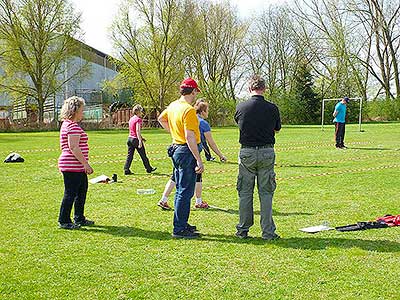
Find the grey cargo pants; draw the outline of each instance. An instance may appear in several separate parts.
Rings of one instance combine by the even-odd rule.
[[[260,222],[262,233],[262,237],[266,239],[274,238],[276,236],[275,232],[276,228],[272,216],[272,201],[276,185],[275,174],[274,170],[275,156],[274,147],[268,148],[241,148],[239,155],[239,173],[237,181],[237,189],[239,197],[239,223],[236,227],[239,233],[248,232],[250,227],[254,224],[253,195],[255,183],[256,177],[260,203]]]

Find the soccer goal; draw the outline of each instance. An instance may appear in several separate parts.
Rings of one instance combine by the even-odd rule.
[[[322,100],[321,119],[321,130],[324,130],[324,116],[325,106],[325,102],[331,101],[335,101],[337,102],[342,100],[344,98],[334,98],[330,99],[324,99]],[[362,120],[362,105],[363,101],[361,97],[357,97],[353,98],[349,98],[350,101],[359,101],[359,118],[358,116],[359,124],[359,131],[362,132],[361,126]],[[332,112],[333,114],[333,111]]]

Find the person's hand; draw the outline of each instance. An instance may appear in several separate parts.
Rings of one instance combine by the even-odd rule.
[[[140,139],[139,141],[138,148],[142,148],[143,144],[143,143]]]
[[[202,162],[203,161],[197,161],[197,166],[195,168],[195,172],[198,174],[200,174],[204,172],[204,166]]]
[[[84,165],[85,173],[89,175],[93,173],[94,172],[91,166],[86,162]]]
[[[228,160],[227,159],[223,154],[221,157],[220,155],[220,161],[224,163]]]

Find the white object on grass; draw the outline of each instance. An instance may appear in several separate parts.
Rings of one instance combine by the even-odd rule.
[[[137,189],[137,194],[155,194],[155,190],[153,189]]]
[[[334,228],[333,227],[329,227],[329,225],[322,224],[322,225],[308,227],[299,229],[301,231],[308,233],[316,233],[322,231],[334,230]]]
[[[105,174],[101,175],[97,177],[90,179],[89,182],[93,184],[98,183],[102,183],[109,182],[111,179],[105,175],[103,175]]]

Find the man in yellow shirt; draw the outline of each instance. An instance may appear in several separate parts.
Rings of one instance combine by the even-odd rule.
[[[199,237],[196,227],[188,224],[190,209],[190,202],[194,193],[196,176],[204,171],[204,166],[200,154],[200,139],[199,122],[195,110],[192,106],[199,91],[196,81],[191,78],[187,78],[180,84],[180,91],[181,97],[177,100],[171,103],[160,115],[158,120],[162,127],[170,133],[174,143],[168,148],[168,154],[171,158],[173,163],[176,182],[176,192],[174,202],[175,211],[174,209],[173,231],[172,236],[176,238],[195,238]]]

